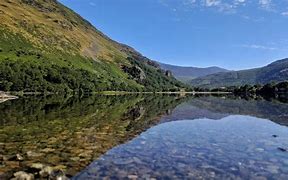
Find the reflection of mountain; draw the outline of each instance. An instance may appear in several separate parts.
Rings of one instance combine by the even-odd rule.
[[[252,117],[236,115],[236,116],[231,115],[218,121],[210,120],[184,120],[176,122],[170,122],[155,126],[131,141],[123,145],[118,146],[109,151],[92,163],[85,169],[77,175],[74,179],[135,179],[133,178],[126,178],[132,175],[138,179],[149,179],[152,177],[156,179],[214,179],[218,180],[227,179],[257,179],[258,174],[269,179],[288,179],[288,174],[287,163],[285,163],[287,154],[274,151],[280,146],[288,147],[288,133],[287,128],[279,125],[267,120]],[[279,167],[277,173],[271,173],[271,166]],[[279,138],[274,138],[270,136],[276,132]]]
[[[209,119],[221,119],[227,116],[229,114],[225,114],[209,110],[204,108],[200,108],[198,107],[193,104],[190,103],[196,99],[193,99],[180,105],[175,108],[172,113],[167,116],[164,116],[161,120],[162,123],[172,121],[182,120],[186,120],[191,119],[191,120],[196,119],[208,118]]]
[[[4,172],[4,177],[0,174],[0,179],[10,179],[15,171],[25,171],[35,162],[51,166],[61,165],[61,169],[69,175],[73,175],[111,148],[129,140],[153,125],[158,123],[161,115],[165,114],[167,110],[172,109],[184,100],[175,96],[160,95],[154,96],[134,95],[132,96],[95,96],[83,98],[65,97],[26,97],[0,104],[0,128],[1,132],[0,137],[0,160],[5,159],[4,166],[0,166],[0,172]],[[19,153],[25,159],[22,163],[15,161],[15,158],[8,158],[14,156]]]
[[[216,115],[222,114],[224,117],[230,114],[247,115],[267,119],[274,121],[276,123],[283,125],[288,125],[288,104],[281,103],[277,101],[255,100],[234,99],[230,98],[224,98],[214,97],[201,97],[193,99],[188,102],[186,106],[188,106],[192,109],[200,109],[204,112],[208,112],[206,118],[214,119],[218,119]],[[195,111],[190,112],[192,115]],[[190,117],[186,119],[191,119]]]

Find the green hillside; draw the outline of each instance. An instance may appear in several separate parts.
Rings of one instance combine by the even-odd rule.
[[[191,81],[190,82],[191,85],[200,87],[205,88],[213,88],[220,87],[235,86],[239,86],[247,84],[253,85],[256,84],[265,84],[273,82],[279,82],[283,81],[288,80],[288,59],[281,59],[283,60],[276,61],[264,67],[260,68],[238,71],[234,71],[223,73],[219,73],[198,78]]]
[[[29,92],[40,91],[59,92],[78,91],[164,91],[177,90],[185,86],[179,82],[173,77],[169,76],[150,60],[144,57],[133,49],[125,45],[120,44],[110,39],[77,14],[55,0],[2,0],[0,3],[0,90],[9,91],[25,91]]]

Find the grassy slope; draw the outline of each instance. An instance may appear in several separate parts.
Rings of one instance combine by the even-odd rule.
[[[2,90],[5,82],[5,88],[8,87],[13,90],[24,90],[29,91],[38,90],[54,90],[65,89],[76,90],[84,86],[89,90],[122,90],[137,91],[145,89],[143,85],[122,71],[122,66],[131,66],[131,62],[126,59],[131,55],[123,51],[123,46],[115,41],[111,40],[96,29],[88,22],[72,11],[54,0],[2,0],[0,4],[0,61],[2,68],[9,69],[12,65],[11,72],[2,73],[2,79],[0,79],[0,89],[2,84]],[[22,76],[27,76],[26,78],[33,83],[16,88],[16,83],[20,81],[25,81]],[[60,76],[58,83],[48,78],[50,71],[56,71],[56,74]],[[171,77],[166,83],[166,87],[174,87],[179,83]],[[30,72],[36,74],[34,78],[22,72],[31,71],[28,69],[35,69],[38,73]],[[155,71],[153,78],[157,76],[161,79],[165,79],[164,75]],[[20,80],[17,81],[10,77],[21,73]],[[20,68],[13,64],[19,64],[26,67],[17,71]],[[63,76],[66,72],[70,77]],[[38,83],[41,78],[43,82]],[[166,89],[161,87],[159,89]],[[39,87],[45,87],[44,89]]]

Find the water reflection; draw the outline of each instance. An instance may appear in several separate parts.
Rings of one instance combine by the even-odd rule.
[[[75,179],[90,178],[108,178],[115,179],[119,178],[142,179],[152,178],[169,179],[288,179],[288,130],[286,126],[288,125],[288,105],[280,101],[274,99],[252,98],[244,98],[229,96],[222,96],[218,97],[210,96],[194,96],[187,99],[166,115],[160,119],[160,124],[150,129],[128,143],[114,148],[93,163],[75,177]]]
[[[78,175],[74,179],[100,178],[138,178],[145,179],[149,178],[176,179],[281,179],[288,179],[288,154],[279,150],[279,147],[288,148],[288,129],[272,122],[268,120],[245,116],[228,116],[218,121],[206,119],[193,120],[185,120],[161,124],[150,129],[132,141],[124,145],[114,148],[89,166],[88,168]]]
[[[0,103],[0,179],[9,179],[16,171],[23,171],[32,174],[35,178],[57,176],[64,173],[69,177],[75,175],[94,160],[96,160],[90,167],[82,172],[79,177],[109,177],[114,178],[127,177],[131,178],[142,177],[180,178],[195,177],[225,178],[248,177],[262,176],[280,179],[286,178],[288,164],[286,152],[280,151],[288,149],[286,128],[276,124],[288,125],[288,104],[283,100],[256,98],[242,98],[230,96],[196,96],[184,97],[168,95],[154,95],[138,95],[75,97],[55,96],[40,97],[33,96]],[[152,126],[154,127],[138,137],[138,135]],[[132,138],[136,138],[127,144],[123,144]],[[116,147],[106,154],[110,148]]]
[[[197,97],[191,98],[174,109],[172,114],[163,118],[162,118],[161,122],[165,122],[186,119],[195,119],[204,118],[215,119],[215,120],[223,118],[230,115],[247,115],[256,117],[261,118],[268,119],[282,125],[288,125],[288,103],[284,103],[275,99],[270,99],[270,101],[263,99],[257,99],[247,98],[243,99],[239,97],[229,96],[222,96],[218,97],[212,96],[201,96]]]
[[[183,101],[183,99],[176,96],[153,96],[136,95],[132,96],[94,96],[81,98],[77,97],[47,96],[49,97],[26,97],[0,104],[0,179],[9,179],[16,171],[24,171],[35,175],[36,178],[49,176],[45,173],[57,172],[61,171],[68,176],[74,175],[90,163],[108,150],[115,146],[119,145],[136,136],[144,130],[158,123],[162,115]]]

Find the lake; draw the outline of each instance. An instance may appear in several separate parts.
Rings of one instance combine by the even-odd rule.
[[[66,177],[74,179],[217,179],[288,179],[288,104],[286,98],[271,99],[255,98],[242,98],[229,95],[207,96],[153,95],[154,94],[144,95],[131,95],[111,96],[99,95],[83,97],[57,96],[28,96],[13,100],[0,103],[0,179],[8,179],[14,176],[17,172],[37,178],[49,178]]]

